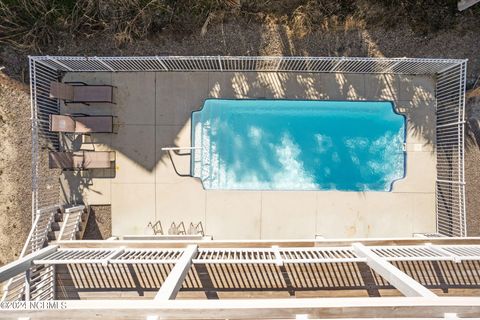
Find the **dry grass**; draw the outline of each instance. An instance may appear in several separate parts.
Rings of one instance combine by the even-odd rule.
[[[398,1],[384,0],[343,0],[337,1],[323,0],[133,0],[2,0],[0,3],[0,42],[7,43],[21,49],[35,49],[40,52],[42,48],[54,43],[59,34],[89,37],[105,32],[113,35],[119,45],[154,35],[166,29],[180,33],[188,33],[204,31],[206,25],[234,17],[243,17],[256,20],[273,19],[286,24],[297,36],[302,37],[320,29],[344,29],[361,28],[371,24],[389,28],[399,23],[409,22],[413,30],[419,33],[433,32],[445,28],[450,28],[456,23],[456,0],[402,0]],[[480,12],[477,7],[466,13],[474,15]],[[215,20],[211,17],[222,17]]]
[[[69,0],[65,1],[57,0],[7,0],[0,3],[0,41],[22,49],[39,49],[52,43],[56,34],[67,33],[76,36],[80,35],[87,37],[104,32],[112,33],[119,44],[146,37],[169,27],[182,31],[187,31],[204,21],[211,12],[235,7],[235,0],[183,0],[179,1],[171,0],[81,0],[77,1]]]
[[[95,34],[111,30],[120,43],[131,39],[144,37],[151,31],[168,23],[169,16],[172,10],[164,1],[160,0],[145,1],[141,0],[82,0],[78,1],[26,0],[0,2],[0,30],[0,41],[13,45],[18,48],[38,49],[51,44],[59,33],[67,33],[73,35],[82,35],[88,37]]]
[[[329,2],[307,1],[306,5],[300,5],[294,10],[290,21],[290,25],[292,30],[296,36],[303,37],[313,32],[319,27],[325,30],[334,30],[343,29],[348,21],[356,20],[353,16],[355,13],[353,1],[333,1]]]
[[[26,48],[37,47],[50,43],[53,39],[58,26],[57,22],[60,18],[65,16],[54,2],[43,0],[22,0],[10,1],[0,1],[0,42],[13,44],[20,48]]]

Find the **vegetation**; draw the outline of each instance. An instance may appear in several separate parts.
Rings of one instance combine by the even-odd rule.
[[[456,9],[456,0],[305,0],[77,0],[0,0],[0,42],[9,44],[22,49],[39,49],[54,43],[59,34],[88,37],[107,32],[114,35],[119,44],[138,39],[142,39],[167,29],[180,33],[196,32],[208,23],[215,23],[219,17],[223,20],[233,17],[242,17],[255,20],[274,19],[286,24],[300,36],[307,34],[316,28],[374,26],[391,27],[401,23],[407,23],[415,32],[424,34],[452,27],[456,22],[459,14]],[[471,14],[480,12],[478,7],[470,9]]]

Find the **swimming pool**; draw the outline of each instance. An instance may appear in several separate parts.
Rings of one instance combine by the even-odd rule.
[[[200,178],[205,189],[288,190],[390,191],[394,181],[405,176],[405,117],[394,112],[393,103],[384,101],[329,101],[307,100],[240,100],[208,99],[201,110],[192,113],[192,146],[197,147],[192,151],[191,175]]]

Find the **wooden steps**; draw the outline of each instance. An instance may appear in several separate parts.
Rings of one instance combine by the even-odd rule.
[[[38,210],[33,222],[32,227],[20,256],[21,257],[41,249],[50,241],[82,239],[89,216],[89,206],[77,206],[65,209],[58,205]],[[1,301],[36,300],[51,300],[55,298],[55,266],[48,266],[38,265],[32,267],[28,278],[23,274],[13,277],[5,286]],[[31,290],[25,290],[27,282]]]
[[[88,222],[90,211],[89,207],[83,206],[76,206],[71,208],[66,209],[62,215],[58,216],[56,221],[52,223],[52,231],[50,232],[49,239],[50,241],[63,240],[78,240],[82,239]]]

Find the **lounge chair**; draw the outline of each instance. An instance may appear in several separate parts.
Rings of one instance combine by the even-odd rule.
[[[113,133],[113,116],[82,116],[60,115],[50,115],[50,131],[54,132],[75,133],[83,134],[86,133]]]
[[[81,82],[68,82],[62,83],[53,81],[50,85],[50,97],[64,100],[67,103],[82,103],[86,104],[91,103],[113,103],[113,86],[109,85],[91,85]]]
[[[115,151],[75,151],[73,152],[49,152],[49,168],[52,169],[75,170],[102,169],[114,168],[115,156]]]

